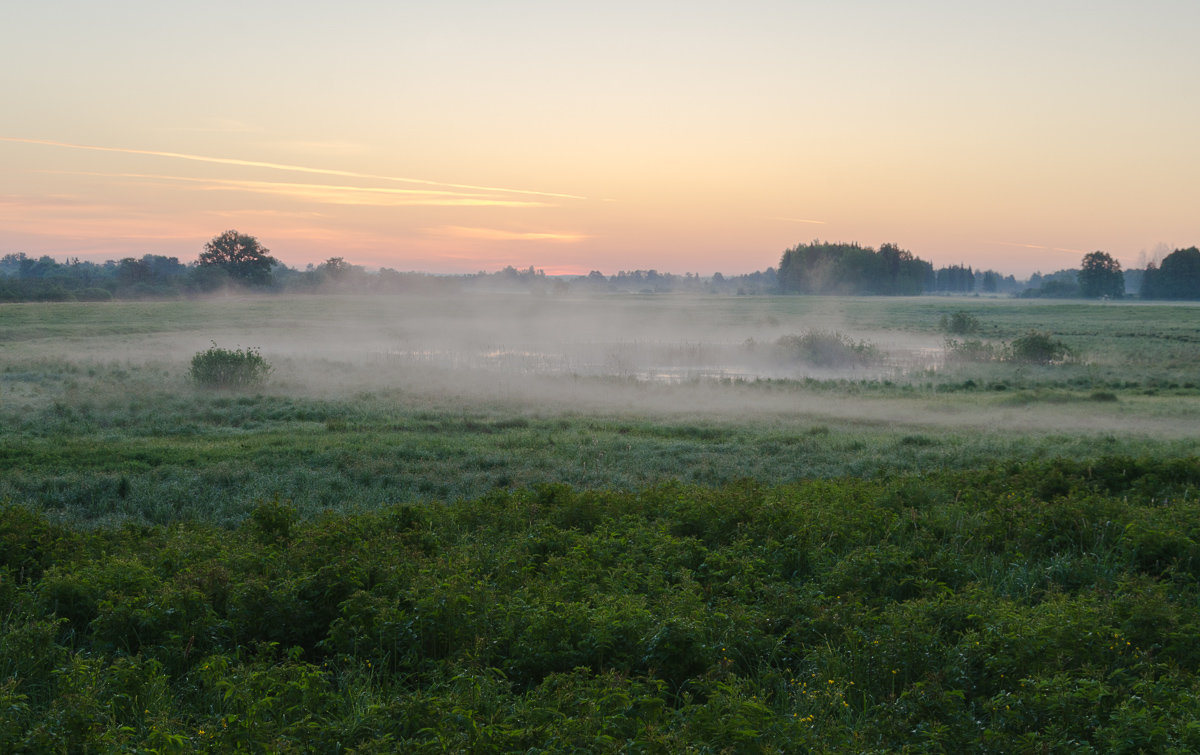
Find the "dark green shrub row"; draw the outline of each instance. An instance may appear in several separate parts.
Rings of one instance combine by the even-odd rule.
[[[1200,749],[1200,513],[1198,460],[1113,459],[1090,465],[1056,461],[893,481],[829,480],[776,488],[745,482],[714,489],[670,483],[633,493],[587,492],[556,484],[446,505],[396,506],[370,513],[301,520],[286,502],[264,501],[233,531],[197,524],[84,531],[60,527],[18,506],[0,507],[0,751],[84,751],[130,749],[233,751],[722,751],[995,752],[1064,750],[1185,752]]]

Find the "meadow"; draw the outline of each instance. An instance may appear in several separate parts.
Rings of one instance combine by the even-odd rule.
[[[670,296],[555,297],[477,294],[459,299],[313,296],[230,297],[185,301],[0,305],[0,751],[321,751],[618,752],[975,751],[1193,751],[1200,748],[1197,487],[1200,476],[1200,306],[993,299]],[[266,384],[248,391],[206,390],[190,380],[189,360],[212,345],[256,348],[273,368]],[[1011,345],[1035,330],[1066,349],[1046,363],[1016,359]],[[802,348],[815,342],[840,349],[845,360]]]

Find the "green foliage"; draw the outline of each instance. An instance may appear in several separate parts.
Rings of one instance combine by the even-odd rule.
[[[801,244],[785,251],[780,262],[778,277],[781,290],[785,292],[812,294],[859,294],[918,295],[931,286],[934,276],[933,268],[929,263],[892,244],[883,244],[878,251],[855,244],[822,242],[818,240],[808,244]]]
[[[1107,298],[1118,299],[1123,297],[1125,292],[1124,276],[1119,262],[1106,253],[1097,251],[1088,254],[1083,258],[1078,277],[1078,283],[1082,296],[1090,298]]]
[[[784,751],[1197,751],[1200,747],[1200,593],[1200,469],[1187,419],[1195,410],[1196,307],[980,300],[967,305],[996,344],[1048,324],[1094,358],[1039,369],[991,358],[888,379],[778,380],[702,386],[703,394],[572,377],[572,396],[623,389],[632,409],[603,413],[552,404],[431,398],[371,364],[348,377],[355,389],[313,396],[167,392],[184,370],[151,357],[115,362],[61,355],[64,336],[105,354],[150,333],[242,332],[253,322],[327,318],[328,299],[5,307],[0,316],[0,617],[0,752],[189,751]],[[836,302],[839,323],[927,338],[946,303],[875,298]],[[979,431],[1014,407],[1148,428],[1166,418],[1181,440],[1098,432]],[[708,303],[687,312],[771,329],[812,318],[835,303],[780,297]],[[372,319],[438,303],[346,300],[338,305]],[[746,416],[698,415],[692,395],[747,410]],[[875,402],[913,418],[890,428],[869,419]],[[645,314],[672,303],[621,301]],[[852,407],[856,420],[840,419],[825,401]]]
[[[231,281],[245,285],[262,286],[270,284],[272,268],[279,263],[255,237],[232,230],[227,230],[208,241],[198,259],[198,269],[205,270],[217,269],[223,272]]]
[[[214,341],[210,348],[195,355],[191,362],[190,375],[193,381],[200,387],[233,390],[240,390],[259,386],[265,382],[272,369],[256,348],[227,349],[218,347]]]
[[[269,501],[264,501],[258,504],[252,511],[250,515],[250,522],[257,534],[260,541],[264,543],[278,542],[289,538],[292,526],[296,519],[296,509],[291,505],[276,498]]]
[[[1060,459],[875,481],[846,478],[775,487],[743,482],[715,488],[668,482],[630,493],[580,491],[563,485],[496,493],[450,505],[398,506],[362,513],[300,520],[280,501],[260,504],[239,529],[205,525],[57,530],[41,516],[8,512],[0,531],[8,543],[38,543],[59,532],[39,572],[19,584],[0,569],[0,704],[0,747],[7,751],[188,750],[576,751],[583,749],[778,751],[862,749],[881,741],[892,751],[1062,749],[1188,751],[1200,744],[1200,623],[1195,613],[1200,572],[1200,460],[1113,457],[1085,463]]]
[[[1148,299],[1162,299],[1193,300],[1200,299],[1200,248],[1194,247],[1176,250],[1162,260],[1161,264],[1157,266],[1152,263],[1147,266],[1142,282],[1141,297]]]
[[[966,335],[976,333],[982,328],[978,317],[964,310],[958,310],[948,315],[944,314],[940,317],[939,326],[942,331],[954,335]]]
[[[1066,345],[1047,332],[1035,330],[1031,330],[1026,333],[1014,339],[1009,345],[1007,358],[1011,361],[1026,364],[1046,365],[1063,361],[1071,356],[1071,351]]]
[[[780,337],[773,343],[773,356],[780,361],[787,362],[799,361],[813,366],[827,368],[842,368],[869,365],[879,360],[878,350],[873,345],[863,341],[856,342],[841,333],[810,330],[800,334],[793,334]]]
[[[977,339],[966,339],[960,340],[947,338],[943,344],[948,362],[976,363],[997,361],[1004,353],[993,344]]]

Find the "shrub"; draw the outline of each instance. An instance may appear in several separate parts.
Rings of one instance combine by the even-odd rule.
[[[800,361],[818,367],[836,368],[867,365],[878,361],[879,355],[875,346],[864,341],[856,342],[840,333],[811,330],[799,335],[784,335],[774,342],[774,354],[783,361]]]
[[[272,368],[256,349],[250,347],[232,350],[218,347],[214,341],[210,348],[197,354],[192,358],[190,374],[193,380],[202,387],[225,389],[242,389],[260,385],[265,382]]]
[[[993,344],[975,339],[965,339],[961,341],[954,339],[946,338],[944,346],[947,360],[958,362],[989,362],[997,359],[997,349]]]
[[[1046,332],[1034,330],[1030,330],[1025,334],[1014,339],[1009,347],[1009,360],[1022,363],[1043,365],[1065,360],[1070,354],[1069,348]]]
[[[940,329],[945,332],[958,335],[964,335],[978,332],[981,326],[978,318],[966,311],[958,310],[949,315],[943,314],[940,319]]]

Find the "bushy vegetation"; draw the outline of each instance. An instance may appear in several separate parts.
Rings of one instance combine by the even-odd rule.
[[[1061,341],[1044,331],[1031,330],[1026,333],[1014,339],[1008,347],[1007,358],[1019,363],[1044,365],[1062,361],[1071,355],[1070,349]]]
[[[947,338],[944,343],[947,362],[951,364],[958,363],[978,363],[995,361],[1003,356],[1003,349],[991,343],[978,339],[955,339]]]
[[[233,531],[202,524],[74,531],[12,504],[0,510],[2,751],[81,751],[122,749],[435,751],[826,750],[921,752],[943,749],[989,752],[1062,749],[1186,751],[1200,747],[1200,619],[1195,610],[1200,572],[1200,462],[1110,457],[1100,465],[1053,461],[875,482],[847,479],[774,487],[745,482],[714,488],[665,483],[634,493],[581,492],[564,486],[544,486],[445,505],[397,505],[367,513],[298,520],[286,504],[267,500]]]
[[[965,310],[957,310],[952,313],[942,315],[939,321],[939,326],[942,331],[954,335],[967,335],[979,332],[982,327],[978,317]]]
[[[784,362],[800,362],[816,367],[836,369],[869,365],[879,360],[879,352],[873,345],[863,341],[856,341],[840,333],[815,330],[810,330],[800,334],[791,334],[779,337],[772,345],[772,354],[775,359]]]
[[[1200,461],[1195,458],[1197,308],[964,301],[961,310],[985,323],[989,350],[1051,325],[1077,357],[1034,368],[1000,358],[908,373],[657,385],[613,377],[563,377],[533,399],[456,393],[450,373],[430,372],[432,389],[389,361],[337,362],[331,372],[291,359],[282,378],[253,395],[189,390],[186,362],[159,354],[169,337],[187,354],[211,335],[280,334],[283,321],[308,336],[336,309],[347,322],[400,322],[460,302],[234,297],[220,302],[114,303],[92,308],[37,303],[0,310],[0,751],[715,752],[1196,751],[1199,727]],[[765,356],[781,331],[831,322],[862,332],[936,344],[945,300],[708,299],[686,302],[688,322],[736,321],[762,330]],[[682,303],[660,296],[621,300],[637,320],[670,319]],[[538,303],[539,318],[554,317],[554,304]]]
[[[210,348],[195,355],[191,361],[190,376],[197,385],[206,388],[237,390],[260,386],[266,381],[272,369],[256,348],[250,347],[234,349],[219,348],[214,341]]]
[[[1060,364],[1073,358],[1075,354],[1067,345],[1047,332],[1032,329],[1006,343],[994,343],[978,339],[958,339],[948,338],[943,342],[948,364],[965,363],[1007,362],[1021,365],[1043,365]],[[978,329],[977,323],[970,327]]]

